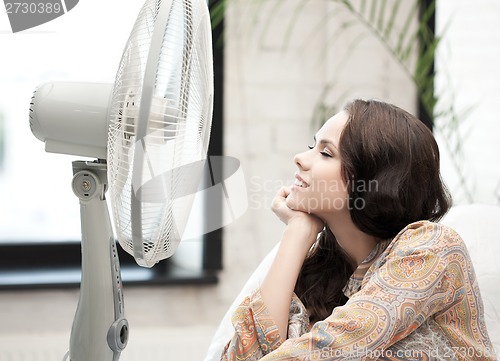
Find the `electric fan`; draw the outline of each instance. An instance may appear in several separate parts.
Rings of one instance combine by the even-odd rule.
[[[79,301],[71,333],[68,356],[71,361],[117,361],[128,340],[128,323],[124,316],[120,270],[114,234],[106,202],[111,205],[116,236],[121,246],[134,257],[139,265],[150,267],[173,254],[183,235],[194,197],[204,170],[212,117],[213,89],[213,74],[210,19],[206,0],[147,0],[140,12],[124,50],[114,84],[66,83],[46,83],[35,89],[30,108],[30,126],[35,136],[45,142],[46,151],[96,158],[94,161],[73,161],[73,190],[80,203],[82,234],[82,272]],[[109,198],[105,197],[108,188]]]

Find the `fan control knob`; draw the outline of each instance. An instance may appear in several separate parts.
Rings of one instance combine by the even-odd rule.
[[[128,340],[128,333],[129,335],[128,326],[128,322],[125,318],[120,318],[113,323],[108,332],[107,337],[107,341],[109,346],[112,350],[116,352],[120,352],[126,347]]]

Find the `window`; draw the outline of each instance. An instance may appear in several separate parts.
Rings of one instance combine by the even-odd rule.
[[[442,155],[442,174],[452,193],[455,203],[475,203],[500,204],[500,170],[498,166],[498,159],[500,154],[498,110],[498,100],[500,96],[500,49],[497,45],[500,40],[500,9],[496,0],[483,0],[471,2],[448,0],[437,0],[436,17],[436,33],[443,38],[436,54],[436,93],[440,98],[436,110],[445,114],[436,119],[436,134]],[[451,109],[455,113],[446,112]]]
[[[0,164],[0,267],[0,288],[63,286],[74,286],[80,283],[80,225],[79,204],[71,189],[72,169],[71,162],[80,158],[44,152],[43,143],[36,139],[29,130],[28,111],[30,98],[37,85],[46,81],[68,81],[113,82],[122,51],[142,3],[113,1],[99,2],[99,9],[83,2],[70,13],[44,25],[21,33],[11,34],[6,31],[1,35],[3,59],[0,69]],[[217,230],[194,241],[182,242],[174,256],[149,270],[137,266],[134,259],[119,248],[124,283],[204,283],[217,281],[215,270],[221,269],[221,230]],[[209,155],[222,155],[222,108],[223,48],[219,46],[214,49],[216,95]],[[200,201],[195,212],[200,220],[209,207]],[[222,27],[222,22],[214,31],[214,40],[220,35]],[[218,212],[222,208],[210,203],[210,212]],[[113,26],[109,26],[110,13],[114,16]],[[2,23],[0,26],[7,30],[9,26]]]

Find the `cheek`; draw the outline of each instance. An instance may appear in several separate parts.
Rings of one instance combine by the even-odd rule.
[[[343,210],[348,207],[348,187],[341,178],[339,174],[328,174],[329,177],[327,177],[320,179],[316,179],[307,195],[309,199],[308,205],[311,211],[320,211],[327,212]]]
[[[335,169],[329,168],[311,173],[311,182],[310,187],[302,190],[292,190],[286,201],[286,205],[291,209],[314,213],[321,213],[342,210],[348,207],[348,197],[347,186],[342,179],[340,172],[340,167],[336,167]]]
[[[347,186],[340,174],[340,170],[335,172],[329,172],[325,174],[319,174],[315,177],[313,179],[311,191],[317,194],[322,194],[326,196],[338,197],[347,196]]]

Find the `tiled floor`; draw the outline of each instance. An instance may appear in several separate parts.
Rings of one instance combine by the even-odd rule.
[[[225,305],[220,301],[220,309],[209,306],[217,296],[217,288],[183,287],[138,287],[126,290],[126,316],[130,325],[130,335],[127,347],[120,357],[120,361],[153,361],[164,360],[187,361],[202,361],[221,317],[219,314]],[[68,348],[71,327],[78,299],[78,290],[63,290],[43,291],[24,291],[0,292],[0,361],[55,361],[62,360]]]
[[[163,328],[137,329],[132,331],[128,345],[120,357],[120,361],[154,361],[163,360],[190,361],[203,360],[213,329],[207,326],[184,328]],[[18,334],[0,335],[0,361],[53,361],[62,360],[67,350],[69,333],[24,334]]]

